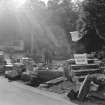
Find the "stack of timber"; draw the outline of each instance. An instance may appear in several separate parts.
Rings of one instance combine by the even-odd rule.
[[[100,67],[100,62],[96,59],[88,59],[88,64],[76,64],[74,59],[72,59],[66,62],[68,62],[68,70],[69,74],[71,77],[73,81],[80,80],[80,79],[84,79],[86,75],[91,74],[101,73],[102,71],[102,69]]]

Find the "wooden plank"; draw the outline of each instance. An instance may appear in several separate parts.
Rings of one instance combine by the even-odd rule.
[[[83,76],[74,76],[73,78],[79,79],[80,78],[85,78],[87,76],[85,75]]]
[[[74,75],[79,76],[84,75],[97,73],[101,73],[103,71],[99,70],[95,70],[97,71],[89,71],[77,72],[72,72]]]
[[[98,69],[99,67],[99,65],[95,64],[90,64],[92,65],[89,64],[87,65],[71,65],[70,69],[73,70],[88,69]]]
[[[91,75],[95,73],[88,73],[84,75],[76,75],[76,74],[72,77],[77,79],[81,78],[85,78],[85,76],[90,74]],[[98,74],[100,73],[99,71]]]
[[[99,71],[101,69],[84,69],[82,70],[71,70],[71,72],[80,72],[91,71]]]
[[[90,83],[91,81],[89,79],[89,75],[88,75],[86,76],[85,77],[85,78],[79,90],[79,92],[77,98],[81,101],[83,101],[86,95],[88,94],[89,90]]]
[[[52,84],[53,85],[66,80],[66,78],[64,77],[60,77],[55,79],[54,79],[47,82],[44,84]]]
[[[85,72],[80,73],[82,72],[77,73],[73,73],[75,74],[73,75],[80,76],[91,74],[89,75],[93,74],[100,73],[102,72],[98,70],[98,71]]]
[[[76,61],[74,59],[65,60],[68,62],[71,61]],[[98,61],[98,59],[87,59],[89,62],[89,60]]]
[[[78,64],[71,65],[71,67],[79,67],[90,66],[94,66],[92,65],[96,66],[99,66],[99,64],[94,63],[92,64],[86,64],[82,65],[84,64],[76,65]]]

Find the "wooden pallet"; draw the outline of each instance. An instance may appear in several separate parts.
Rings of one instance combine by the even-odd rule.
[[[102,72],[102,68],[100,68],[100,63],[96,63],[98,62],[98,59],[88,59],[88,62],[90,63],[86,64],[75,64],[75,60],[73,59],[67,61],[68,63],[68,73],[71,77],[73,80],[73,81],[76,80],[78,81],[79,79],[84,78],[85,78],[86,75],[90,74],[101,73]]]

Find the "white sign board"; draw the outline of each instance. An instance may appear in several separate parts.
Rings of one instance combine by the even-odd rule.
[[[78,64],[88,64],[87,55],[88,54],[74,54],[75,63]]]
[[[72,40],[72,41],[76,42],[77,41],[81,38],[78,31],[73,31],[75,32],[70,32],[70,33]]]

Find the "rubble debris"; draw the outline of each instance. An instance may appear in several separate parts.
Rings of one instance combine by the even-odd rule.
[[[67,95],[68,98],[69,96],[70,100],[76,100],[77,99],[78,91],[76,92],[72,89]]]
[[[25,70],[25,68],[23,64],[14,64],[16,65],[12,64],[7,64],[9,65],[5,65],[5,71],[4,76],[9,79],[15,80],[20,79],[22,72],[26,71]]]
[[[80,87],[79,91],[77,95],[77,99],[80,101],[84,101],[87,97],[93,96],[99,98],[100,99],[104,99],[105,101],[105,75],[103,74],[95,74],[91,75],[87,75],[84,80],[81,86]],[[93,85],[94,88],[90,87]]]
[[[5,77],[11,80],[15,80],[19,78],[20,78],[20,73],[18,71],[14,70],[10,71],[8,71],[5,73]]]
[[[75,91],[73,89],[67,94],[67,98],[68,97],[72,100],[73,100],[77,99],[77,95]]]
[[[93,97],[99,100],[104,100],[105,102],[105,90],[103,91],[94,91],[89,93],[88,97],[93,98]]]
[[[31,77],[31,78],[27,83],[26,81],[26,85],[29,85],[35,87],[39,86],[39,85],[41,82],[40,78]]]

